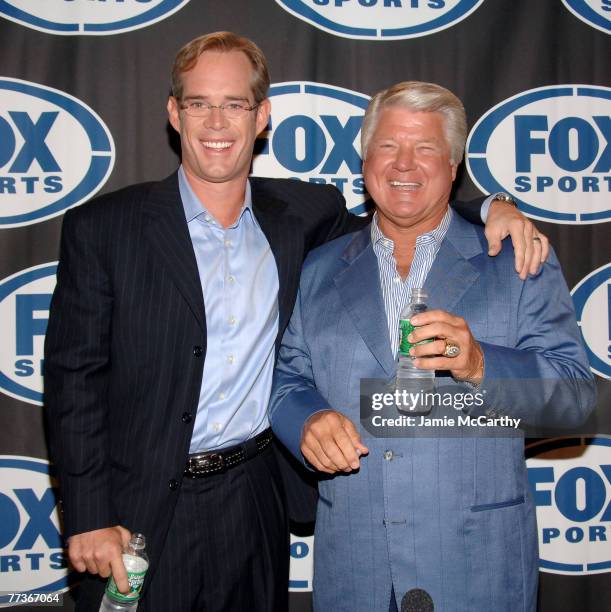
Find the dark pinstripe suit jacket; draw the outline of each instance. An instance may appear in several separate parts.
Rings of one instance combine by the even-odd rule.
[[[153,567],[169,525],[187,457],[202,378],[206,347],[206,317],[197,266],[178,190],[177,177],[175,173],[161,182],[137,185],[98,198],[66,213],[63,226],[57,284],[52,302],[45,348],[45,395],[51,456],[59,470],[66,536],[118,524],[145,534],[149,542]],[[279,342],[292,312],[303,259],[309,250],[325,241],[362,226],[364,221],[347,214],[343,199],[336,189],[294,181],[251,178],[253,209],[274,253],[279,275]],[[316,493],[294,476],[285,480],[292,518],[302,521],[313,520]],[[281,458],[281,467],[284,473],[292,469]]]

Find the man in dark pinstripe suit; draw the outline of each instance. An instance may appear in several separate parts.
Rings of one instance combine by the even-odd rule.
[[[287,609],[288,555],[288,521],[285,498],[287,492],[292,519],[311,520],[315,493],[294,475],[283,483],[278,452],[271,438],[266,411],[276,350],[292,311],[304,254],[319,244],[362,226],[364,221],[350,216],[337,189],[290,181],[248,178],[255,137],[267,126],[270,109],[266,60],[254,43],[229,33],[217,33],[194,40],[179,52],[173,72],[173,94],[168,101],[169,121],[180,134],[183,155],[181,169],[163,181],[133,186],[101,197],[65,215],[56,290],[52,303],[46,342],[46,400],[51,454],[58,467],[71,562],[78,571],[88,571],[76,608],[89,611],[98,609],[105,578],[112,573],[122,591],[128,588],[120,551],[134,530],[146,535],[151,563],[139,608],[144,611],[270,611]],[[501,222],[524,232],[529,250],[523,271],[538,264],[542,254],[531,249],[532,226],[509,209]]]

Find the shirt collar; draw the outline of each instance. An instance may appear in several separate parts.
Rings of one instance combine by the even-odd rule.
[[[207,209],[194,192],[186,176],[183,166],[181,165],[178,170],[178,176],[179,190],[187,223],[191,222],[199,216],[202,221],[208,216],[211,223],[218,225],[213,216]],[[248,180],[246,183],[244,202],[237,220],[231,227],[237,226],[242,218],[247,210],[250,217],[258,224],[252,210],[252,195],[250,183]]]
[[[447,233],[453,214],[452,208],[448,206],[447,210],[444,216],[438,226],[429,232],[419,235],[416,241],[416,246],[428,244],[433,244],[438,249]],[[378,214],[376,210],[373,216],[371,227],[371,240],[374,247],[381,247],[392,252],[394,249],[394,242],[381,231],[378,224]]]

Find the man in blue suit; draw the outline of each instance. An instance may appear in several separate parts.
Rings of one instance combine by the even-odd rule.
[[[454,411],[457,415],[489,418],[501,415],[520,420],[521,424],[574,426],[583,421],[595,404],[594,384],[580,340],[571,300],[556,257],[552,254],[540,273],[522,282],[513,272],[510,250],[495,258],[487,257],[483,232],[454,214],[448,204],[453,181],[462,158],[467,129],[464,107],[451,92],[432,84],[407,81],[373,97],[362,126],[365,183],[377,207],[372,226],[319,247],[306,261],[294,313],[284,336],[274,382],[270,415],[274,432],[296,457],[322,473],[316,526],[314,604],[317,611],[383,612],[395,609],[407,591],[418,588],[429,592],[437,611],[533,611],[536,606],[537,574],[537,538],[535,512],[528,488],[522,436],[497,428],[488,435],[469,435],[467,425],[454,436],[370,437],[363,441],[358,431],[360,379],[393,380],[399,339],[399,315],[413,287],[425,287],[432,309],[411,319],[417,328],[409,337],[410,342],[434,339],[411,349],[415,367],[435,370],[448,389],[480,394],[484,404]]]

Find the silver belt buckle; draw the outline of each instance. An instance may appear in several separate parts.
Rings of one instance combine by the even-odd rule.
[[[204,456],[192,458],[194,465],[194,471],[196,474],[201,473],[206,474],[216,472],[224,472],[226,468],[223,455],[219,453],[211,453]]]

